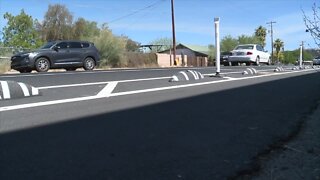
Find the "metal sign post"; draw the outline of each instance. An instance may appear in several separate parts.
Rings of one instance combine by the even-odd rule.
[[[221,18],[217,17],[215,19],[214,17],[215,29],[215,38],[216,54],[216,76],[220,77],[220,39],[219,24],[220,19]]]

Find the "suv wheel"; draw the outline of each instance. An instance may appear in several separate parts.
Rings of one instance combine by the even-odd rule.
[[[87,57],[84,61],[84,67],[82,67],[86,70],[93,70],[95,67],[95,62],[93,58],[89,57]]]
[[[47,72],[50,68],[50,61],[46,58],[42,57],[38,59],[37,59],[35,63],[35,67],[37,72]]]

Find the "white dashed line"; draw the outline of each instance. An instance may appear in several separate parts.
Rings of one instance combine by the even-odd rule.
[[[111,82],[107,84],[97,95],[99,97],[109,97],[112,92],[115,88],[117,86],[118,82]]]

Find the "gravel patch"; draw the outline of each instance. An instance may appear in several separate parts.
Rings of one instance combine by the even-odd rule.
[[[291,141],[283,145],[282,148],[271,152],[269,155],[260,158],[261,168],[259,173],[248,179],[259,180],[288,180],[286,179],[295,180],[305,179],[308,180],[320,180],[320,105],[318,105],[318,108],[314,111],[312,115],[308,117],[301,132]]]

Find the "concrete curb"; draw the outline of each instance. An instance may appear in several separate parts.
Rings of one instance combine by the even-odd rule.
[[[32,96],[36,96],[40,95],[40,93],[38,89],[30,85],[24,83],[12,81],[0,81],[0,100],[4,100],[13,99],[23,98]]]
[[[274,72],[278,72],[285,71],[283,67],[277,67],[274,71]]]
[[[181,71],[174,75],[173,75],[169,81],[170,82],[186,81],[193,80],[199,80],[204,78],[204,77],[200,72],[191,70],[187,70],[185,71]]]

